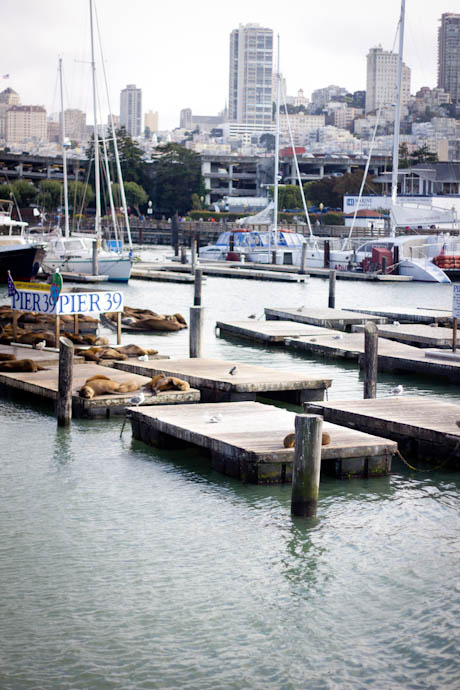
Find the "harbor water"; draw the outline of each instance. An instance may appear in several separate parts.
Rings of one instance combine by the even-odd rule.
[[[249,486],[216,473],[198,450],[160,451],[133,440],[128,424],[120,438],[122,419],[73,421],[71,430],[59,429],[50,407],[0,398],[1,481],[0,486],[0,608],[3,634],[0,649],[0,686],[1,690],[224,689],[323,689],[457,688],[460,674],[458,632],[460,616],[459,476],[444,471],[414,472],[397,461],[389,478],[343,482],[326,479],[321,483],[317,519],[293,519],[290,514],[290,486]],[[206,313],[205,356],[290,369],[334,379],[328,399],[362,397],[362,383],[357,364],[302,356],[277,348],[256,346],[215,336],[215,321],[262,317],[264,307],[327,306],[328,281],[315,278],[303,285],[208,277],[202,288]],[[451,285],[337,282],[337,307],[383,306],[451,308]],[[194,286],[134,280],[122,288],[126,304],[166,313],[182,312],[187,319]],[[407,394],[438,396],[456,402],[460,398],[458,388],[436,379],[380,374],[378,396],[387,395],[393,386],[402,382]],[[188,331],[150,336],[124,336],[124,343],[148,344],[175,358],[188,356]],[[0,303],[8,301],[3,289]]]

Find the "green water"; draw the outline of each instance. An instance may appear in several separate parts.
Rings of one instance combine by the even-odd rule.
[[[213,472],[197,451],[159,451],[132,440],[128,427],[120,440],[121,418],[105,422],[74,420],[70,431],[58,429],[50,409],[0,399],[1,480],[0,485],[0,613],[3,633],[0,648],[0,689],[11,690],[179,688],[196,689],[274,689],[458,688],[458,623],[460,611],[459,549],[459,481],[456,473],[415,474],[396,463],[392,477],[366,481],[322,481],[317,518],[313,521],[293,520],[290,515],[290,486],[250,487]],[[329,398],[362,396],[362,385],[356,365],[297,356],[280,349],[255,347],[214,337],[215,319],[242,319],[269,306],[325,305],[327,298],[327,282],[313,279],[306,286],[208,278],[203,294],[206,311],[206,355],[310,372],[334,378]],[[361,284],[337,283],[338,306],[387,304],[450,307],[450,286]],[[127,304],[187,315],[194,287],[134,281],[124,289]],[[458,388],[438,381],[409,376],[400,378],[407,392],[458,400]],[[174,357],[188,356],[188,333],[184,332],[139,339]],[[379,395],[395,384],[394,376],[380,376]]]

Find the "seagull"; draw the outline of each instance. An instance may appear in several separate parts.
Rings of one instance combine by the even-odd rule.
[[[393,326],[399,327],[401,325],[400,322],[396,321],[394,321],[393,324]]]
[[[208,420],[209,423],[218,423],[224,420],[222,414],[218,413],[216,414],[211,416]]]
[[[229,374],[233,376],[237,375],[239,372],[239,370],[237,366],[235,365],[230,369]]]
[[[146,354],[138,356],[138,360],[144,361],[148,361],[149,359],[149,358],[148,354]]]
[[[131,398],[129,402],[133,405],[137,407],[143,403],[145,399],[145,395],[141,390],[139,393]]]
[[[439,327],[439,324],[437,322],[429,324],[431,328],[432,327]]]
[[[255,319],[257,318],[256,315],[257,314],[252,314],[247,317],[250,319]]]
[[[46,346],[46,340],[42,340],[42,341],[36,343],[34,347],[38,350],[43,350]]]
[[[343,337],[343,335],[341,334],[337,334],[339,335],[335,335],[334,334],[333,339],[342,339]]]
[[[317,340],[317,338],[312,338],[311,337],[310,342],[316,342]]]
[[[400,395],[402,394],[404,390],[402,385],[398,385],[390,391],[392,395]]]

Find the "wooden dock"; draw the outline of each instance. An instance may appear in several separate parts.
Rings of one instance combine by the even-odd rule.
[[[150,264],[141,262],[134,265],[131,272],[131,277],[138,279],[151,280],[163,282],[186,283],[194,283],[194,274],[191,273],[162,270],[156,263]]]
[[[252,279],[279,282],[292,282],[296,283],[308,281],[309,276],[306,274],[299,274],[298,272],[278,271],[273,271],[265,269],[265,264],[257,264],[258,268],[243,268],[244,264],[236,266],[222,266],[218,265],[208,266],[202,266],[200,263],[200,266],[206,275],[229,278]]]
[[[7,354],[14,355],[16,360],[27,359],[31,359],[41,366],[57,366],[59,359],[59,354],[57,349],[53,348],[46,348],[42,350],[36,349],[29,345],[17,344],[6,345],[0,344],[0,352]],[[79,356],[75,356],[73,361],[76,363],[83,363],[84,359]]]
[[[460,405],[452,403],[447,403],[437,398],[425,397],[405,397],[395,396],[390,398],[338,401],[327,403],[306,403],[306,412],[322,415],[328,421],[362,431],[397,441],[401,454],[414,462],[427,461],[443,468],[453,468],[460,469]]]
[[[90,363],[74,365],[73,372],[73,386],[72,391],[73,413],[75,417],[96,417],[100,416],[109,417],[114,414],[124,414],[127,406],[136,392],[132,392],[124,394],[102,395],[92,399],[84,399],[77,394],[87,379],[98,374],[107,375],[113,380],[122,382],[134,378],[141,384],[145,397],[143,405],[156,405],[198,402],[200,398],[199,391],[192,389],[186,392],[176,391],[169,391],[156,395],[150,394],[148,388],[143,388],[150,383],[151,378],[134,374],[127,376],[126,372],[115,369],[111,369],[109,373],[105,367]],[[36,372],[14,373],[0,372],[0,385],[4,392],[20,392],[22,396],[33,397],[53,401],[57,400],[58,382],[58,367],[51,367],[48,369]]]
[[[436,323],[448,326],[452,326],[452,313],[446,310],[426,309],[420,309],[416,308],[412,309],[396,307],[374,308],[361,308],[347,307],[348,311],[375,316],[385,317],[390,322],[396,321],[400,323],[414,323],[427,324]]]
[[[219,330],[221,336],[231,336],[265,344],[279,344],[284,345],[285,339],[290,337],[292,338],[323,335],[332,335],[337,333],[337,331],[292,321],[283,321],[271,320],[269,321],[248,319],[250,320],[226,322],[218,321],[216,326]]]
[[[418,347],[429,348],[452,348],[453,329],[442,327],[432,327],[435,325],[419,324],[396,324],[385,324],[377,325],[378,334],[384,338],[404,343]],[[353,326],[351,331],[364,332],[364,325]]]
[[[387,322],[385,318],[379,315],[374,315],[358,314],[351,310],[346,310],[326,308],[310,308],[305,306],[297,308],[265,308],[265,316],[267,320],[280,320],[295,321],[306,324],[314,325],[325,328],[346,331],[350,331],[353,325],[363,324],[367,321],[371,321],[378,324]]]
[[[306,376],[304,372],[282,370],[230,361],[199,358],[190,358],[178,360],[119,362],[115,365],[122,370],[150,377],[157,374],[164,374],[177,377],[186,381],[194,388],[200,389],[202,402],[224,402],[248,400],[254,401],[257,395],[300,405],[305,400],[322,400],[326,389],[331,385],[331,379],[322,379]],[[235,367],[236,371],[234,375],[229,372]]]
[[[291,482],[294,448],[284,448],[283,438],[294,431],[295,413],[268,405],[252,402],[234,402],[191,406],[164,407],[160,409],[129,408],[134,438],[161,448],[179,448],[192,444],[201,448],[210,454],[212,466],[215,470],[249,483],[266,484]],[[374,436],[326,423],[322,427],[331,435],[331,444],[322,447],[322,473],[339,478],[382,476],[390,473],[392,457],[396,450],[396,443]],[[217,423],[209,421],[219,415]]]

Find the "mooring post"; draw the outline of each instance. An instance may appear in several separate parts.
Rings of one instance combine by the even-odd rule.
[[[58,389],[56,406],[58,426],[69,426],[72,418],[72,393],[73,371],[73,363],[74,347],[72,342],[65,337],[60,337],[58,380]]]
[[[202,269],[195,269],[194,278],[194,306],[201,306],[202,290],[202,273],[203,273]]]
[[[364,399],[376,398],[378,359],[378,333],[376,325],[372,322],[366,322],[364,330]]]
[[[328,307],[334,309],[335,307],[335,299],[336,277],[336,270],[330,270],[329,275],[329,292]]]
[[[195,271],[197,259],[197,239],[195,234],[192,238],[191,243],[191,272],[194,273]]]
[[[117,315],[117,345],[121,345],[122,329],[122,312],[118,312]]]
[[[316,515],[319,490],[321,463],[322,431],[322,418],[318,415],[309,415],[303,414],[295,416],[295,448],[292,481],[291,514],[302,517],[312,517]]]
[[[78,335],[79,331],[79,319],[78,314],[74,314],[74,320],[73,318],[74,324],[74,334],[77,335]]]
[[[55,345],[58,350],[60,346],[60,316],[56,314],[55,319]]]
[[[92,271],[94,276],[97,276],[99,274],[98,259],[98,241],[97,239],[93,241],[92,248]]]
[[[307,248],[307,244],[305,241],[302,245],[301,254],[300,267],[299,274],[305,275],[306,271]]]
[[[181,264],[186,264],[187,262],[186,250],[186,246],[181,246],[180,249],[180,260]]]
[[[204,307],[200,306],[192,306],[190,309],[190,319],[189,342],[189,354],[190,358],[201,358],[202,356],[203,335],[204,313]]]
[[[452,344],[452,352],[455,353],[457,348],[457,337],[458,325],[457,318],[453,317],[453,323]]]
[[[324,243],[324,266],[325,268],[329,268],[330,262],[330,244],[329,240],[325,240]]]
[[[15,308],[13,311],[13,318],[12,322],[13,332],[13,337],[15,343],[17,341],[18,321],[18,312]]]
[[[384,255],[384,257],[382,257],[382,266],[381,271],[382,275],[386,275],[387,273],[387,259]]]

